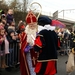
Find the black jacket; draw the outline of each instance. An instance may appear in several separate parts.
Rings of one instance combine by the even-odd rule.
[[[42,38],[41,38],[41,41],[42,41],[43,45],[45,45],[42,48],[39,48],[39,46],[36,45],[34,45],[34,50],[38,52],[39,51],[42,50],[42,52],[40,53],[38,58],[39,61],[43,61],[44,60],[44,61],[54,60],[55,59],[56,60],[58,57],[57,56],[58,37],[57,37],[57,34],[54,31],[51,31],[51,30],[48,31],[48,30],[43,30],[39,32],[39,35],[42,35],[43,36],[44,42],[42,41]],[[41,36],[40,37],[41,37]]]

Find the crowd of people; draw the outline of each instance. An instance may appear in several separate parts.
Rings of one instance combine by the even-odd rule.
[[[13,10],[11,9],[9,9],[6,15],[2,9],[2,11],[0,17],[1,15],[0,22],[0,68],[4,68],[11,67],[16,63],[18,62],[18,55],[17,57],[18,54],[17,53],[19,48],[18,47],[19,40],[17,32],[15,30],[15,23],[13,15]]]
[[[68,45],[70,50],[71,49],[73,48],[73,53],[75,48],[74,46],[75,34],[75,30],[73,33],[72,31],[65,28],[58,28],[54,26],[51,26],[52,22],[52,20],[47,16],[40,16],[37,20],[37,18],[32,11],[29,11],[26,17],[25,21],[24,23],[21,19],[19,22],[16,28],[15,23],[16,23],[13,16],[13,10],[11,9],[9,9],[6,15],[2,10],[1,12],[0,29],[0,68],[8,68],[9,70],[15,65],[19,62],[20,62],[20,67],[21,75],[55,75],[57,72],[57,65],[58,55],[57,51],[59,50],[59,54],[61,55],[68,54]]]

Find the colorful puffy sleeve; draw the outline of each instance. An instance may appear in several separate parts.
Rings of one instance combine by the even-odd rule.
[[[45,45],[45,41],[43,36],[42,35],[38,35],[35,40],[34,45],[34,50],[38,52],[41,50],[42,50],[42,49]]]

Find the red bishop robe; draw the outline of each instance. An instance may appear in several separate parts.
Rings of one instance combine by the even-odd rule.
[[[20,65],[21,75],[30,75],[30,73],[27,61],[25,52],[24,51],[25,48],[27,44],[26,38],[27,40],[27,36],[25,32],[23,32],[19,34],[20,41],[21,45],[20,54]]]

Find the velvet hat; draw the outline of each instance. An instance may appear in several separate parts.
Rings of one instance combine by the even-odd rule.
[[[38,24],[42,26],[49,24],[53,23],[52,22],[52,20],[47,16],[40,16],[38,19]]]

